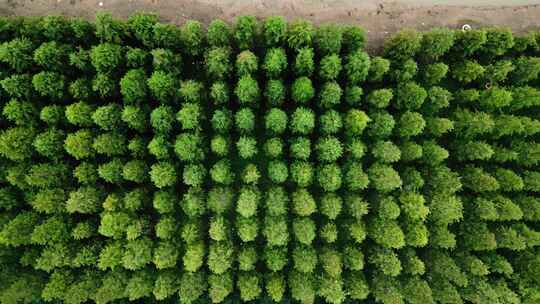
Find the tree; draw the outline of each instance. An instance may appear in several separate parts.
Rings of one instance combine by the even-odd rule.
[[[315,125],[315,116],[312,110],[302,107],[298,107],[293,113],[291,119],[290,128],[293,133],[302,134],[310,134],[313,129]]]
[[[255,41],[259,34],[259,26],[255,17],[246,15],[236,18],[234,27],[234,31],[233,36],[239,48],[243,50],[246,49],[252,49],[255,45]]]
[[[393,66],[393,70],[391,71],[392,73],[388,76],[391,76],[391,79],[399,83],[404,83],[410,81],[411,81],[416,77],[418,70],[418,66],[416,62],[412,59],[407,59],[402,63],[398,66]]]
[[[166,160],[171,158],[172,154],[171,149],[172,151],[173,146],[166,136],[158,134],[158,135],[154,136],[146,146],[141,148],[148,150],[149,154],[155,156],[159,160]]]
[[[421,46],[422,52],[422,56],[429,60],[436,60],[442,56],[450,50],[454,43],[454,31],[447,28],[435,28],[427,32],[422,35],[422,41]]]
[[[100,135],[95,138],[92,147],[98,154],[104,154],[108,156],[112,156],[121,155],[125,154],[127,144],[126,144],[124,135],[120,133],[114,132],[108,132]]]
[[[232,267],[233,257],[234,252],[232,244],[225,242],[211,242],[210,244],[207,264],[209,268],[212,273],[217,274],[223,274]]]
[[[118,104],[114,103],[110,103],[110,104],[103,106],[97,108],[91,116],[94,123],[104,130],[109,131],[119,128],[122,124],[121,114],[122,112],[121,108]]]
[[[124,164],[122,160],[118,158],[115,158],[110,161],[102,164],[98,168],[98,175],[105,181],[112,184],[120,184],[122,181],[122,173]]]
[[[174,149],[176,154],[181,161],[188,162],[198,161],[204,159],[204,152],[202,146],[202,138],[199,134],[193,133],[182,133],[176,137],[176,141],[174,145]]]
[[[340,57],[336,54],[331,54],[324,57],[320,60],[319,67],[319,77],[324,81],[329,81],[336,80],[342,70],[342,62]],[[361,68],[360,75],[364,70],[365,63],[360,59],[353,57],[347,57],[347,74],[350,80],[354,80],[355,78],[359,78],[357,69],[359,68],[357,65],[359,64]]]
[[[346,58],[345,71],[346,71],[348,82],[355,84],[362,82],[366,80],[370,69],[371,62],[368,54],[361,51],[356,51],[358,52],[350,53]]]
[[[369,136],[376,138],[386,138],[392,135],[395,125],[395,121],[392,115],[385,111],[381,110],[382,111],[374,111],[369,114],[370,121],[367,125],[367,132]]]
[[[423,78],[426,83],[429,84],[436,84],[438,83],[445,78],[447,74],[449,69],[448,65],[447,65],[443,63],[440,62],[436,63],[430,64],[425,67],[424,72]]]
[[[341,114],[334,110],[329,110],[324,113],[319,117],[320,123],[320,129],[323,134],[328,135],[338,133],[341,129],[343,125]]]
[[[266,141],[263,148],[264,151],[266,156],[270,158],[276,158],[280,157],[283,153],[283,149],[284,145],[281,139],[277,137],[273,137]]]
[[[181,128],[184,130],[199,130],[200,128],[201,121],[204,119],[201,108],[198,103],[184,103],[181,108],[176,115],[176,119],[180,122]]]
[[[172,73],[168,73],[163,71],[158,70],[153,72],[150,78],[148,78],[147,83],[149,89],[153,96],[160,102],[166,104],[174,102],[176,96],[175,92],[176,82],[175,78]],[[142,85],[144,88],[145,86],[143,83]]]
[[[497,180],[492,176],[481,168],[471,166],[467,166],[462,173],[462,177],[464,182],[464,186],[475,192],[483,192],[494,191],[499,190],[500,186]],[[472,183],[470,182],[475,181]]]
[[[393,59],[402,61],[415,56],[416,53],[421,49],[422,45],[422,35],[414,30],[410,29],[404,29],[394,34],[391,38],[386,40],[384,46],[384,51],[385,57],[389,57]]]
[[[272,182],[277,184],[284,183],[287,179],[289,174],[287,165],[283,162],[281,161],[277,161],[273,160],[275,161],[270,161],[268,164],[268,176]]]
[[[283,297],[283,295],[285,291],[285,280],[282,273],[272,273],[267,276],[266,281],[266,291],[267,293],[273,301],[280,302]]]
[[[304,137],[296,137],[291,140],[290,147],[290,152],[292,157],[297,159],[306,160],[308,159],[311,154],[311,143],[309,139]]]
[[[336,138],[332,136],[325,136],[327,137],[320,138],[315,146],[315,150],[317,151],[318,159],[323,162],[333,162],[337,160],[342,156],[343,152],[343,147],[340,141]]]
[[[323,190],[328,192],[335,191],[341,188],[342,182],[342,174],[341,170],[339,166],[335,164],[327,164],[318,168],[317,177],[320,186]]]
[[[191,56],[198,56],[203,51],[204,35],[201,23],[195,20],[187,20],[180,28],[180,38],[181,44],[186,51],[187,49],[187,54]]]
[[[539,58],[535,57],[518,57],[514,62],[514,68],[511,73],[511,78],[515,83],[520,84],[525,84],[533,80],[537,79],[540,71],[540,62]]]
[[[201,101],[204,87],[203,84],[195,80],[186,80],[180,82],[179,96],[186,102],[191,103],[198,103]]]
[[[293,66],[294,71],[297,76],[311,76],[314,70],[314,52],[312,48],[304,47],[306,48],[300,48],[297,52]]]
[[[288,194],[283,187],[279,186],[273,186],[266,191],[265,199],[264,197],[265,201],[266,214],[273,216],[281,216],[286,214],[290,200]]]
[[[120,43],[127,33],[127,25],[119,20],[112,17],[111,13],[107,12],[101,12],[96,15],[95,21],[96,33],[97,38],[102,41],[116,43]]]
[[[241,273],[238,279],[237,284],[240,291],[240,298],[244,301],[250,301],[258,298],[261,292],[260,281],[259,276],[255,273],[249,272],[247,273]]]
[[[401,156],[401,152],[399,148],[394,144],[390,141],[379,141],[374,143],[371,151],[372,155],[376,158],[376,160],[382,163],[391,163],[399,161]]]
[[[98,93],[100,97],[104,98],[106,97],[110,97],[118,95],[119,89],[116,80],[109,75],[104,73],[97,73],[95,77],[92,82],[92,90],[97,93]]]
[[[219,303],[225,300],[226,297],[232,292],[233,288],[233,281],[232,274],[229,272],[221,274],[210,274],[208,278],[209,288],[209,297],[213,303]]]
[[[398,128],[399,130],[399,135],[402,137],[410,137],[415,136],[421,134],[425,127],[426,123],[421,114],[417,112],[406,111],[406,112],[400,116]]]
[[[309,218],[305,217],[303,218],[295,218],[293,221],[292,227],[296,240],[302,244],[306,245],[310,245],[315,238],[316,234],[316,230],[315,223]]]
[[[333,54],[331,53],[339,54],[341,49],[343,38],[343,29],[337,25],[331,24],[323,24],[316,29],[315,34],[314,41],[318,51],[320,55]]]
[[[354,85],[352,86],[348,86],[345,88],[345,92],[344,97],[346,103],[353,106],[357,106],[361,101],[362,95],[364,94],[363,90],[360,86]]]
[[[208,288],[208,283],[206,279],[205,274],[201,272],[184,272],[180,279],[180,284],[178,288],[178,293],[181,303],[185,304],[192,303],[201,297]]]
[[[280,76],[287,68],[288,63],[286,54],[284,49],[280,48],[270,48],[266,53],[264,61],[262,67],[266,72],[267,77],[272,78],[276,78]]]
[[[147,78],[143,69],[130,69],[124,76],[120,81],[120,91],[123,97],[124,102],[129,103],[133,103],[140,102],[144,100],[147,94]]]
[[[68,55],[71,50],[70,46],[58,43],[55,40],[50,42],[46,42],[40,45],[34,52],[34,61],[39,65],[48,70],[53,70],[61,72],[65,64],[68,60],[69,55]]]
[[[484,67],[479,64],[475,61],[471,60],[466,60],[457,64],[451,69],[453,78],[457,80],[462,83],[466,84],[481,78],[483,77],[485,71]]]
[[[366,40],[365,33],[361,27],[353,25],[347,25],[342,27],[343,35],[343,46],[346,51],[350,53],[357,51],[363,48]]]
[[[258,101],[260,97],[260,90],[257,81],[249,75],[241,77],[238,82],[235,88],[235,94],[238,98],[239,102],[242,104],[252,104]]]
[[[368,227],[368,235],[378,244],[387,248],[400,248],[405,246],[405,236],[400,226],[397,221],[380,217],[376,217],[369,222]]]
[[[291,97],[295,102],[300,104],[304,104],[310,101],[315,95],[315,91],[311,81],[308,77],[303,76],[296,79],[293,83],[291,90]]]
[[[313,25],[310,21],[304,20],[302,19],[298,19],[289,24],[287,31],[287,42],[290,48],[297,51],[304,47],[310,47],[314,39],[315,33]]]
[[[120,68],[123,63],[123,59],[122,46],[117,44],[107,43],[103,43],[96,46],[92,47],[90,54],[91,63],[98,72],[107,74],[115,71]]]
[[[172,164],[168,162],[162,162],[152,165],[149,173],[151,180],[157,188],[162,188],[175,185],[177,179],[176,170]]]
[[[396,105],[398,109],[418,110],[422,106],[424,102],[427,97],[427,92],[422,87],[417,84],[413,82],[408,82],[399,86],[396,92]]]
[[[144,237],[134,240],[127,241],[124,247],[124,252],[122,258],[122,266],[129,270],[136,270],[141,269],[151,262],[152,258],[153,248],[153,243],[151,239],[147,237]]]
[[[390,67],[390,61],[387,59],[377,56],[372,58],[371,59],[371,63],[368,75],[369,75],[368,79],[373,82],[375,82],[382,81],[385,74],[389,71]]]
[[[208,51],[205,55],[205,60],[206,72],[210,78],[215,79],[221,79],[227,77],[232,69],[232,65],[230,61],[230,49],[223,47],[219,48],[213,48]]]
[[[56,72],[43,71],[34,75],[32,79],[32,83],[34,88],[41,96],[45,97],[49,97],[53,99],[59,100],[63,98],[65,94],[65,89],[66,85],[64,76]]]
[[[210,170],[210,175],[213,181],[220,184],[227,185],[229,185],[234,181],[235,175],[233,171],[232,173],[231,166],[228,160],[224,159],[222,159],[215,163]]]
[[[358,162],[354,161],[349,163],[345,166],[344,175],[345,184],[347,188],[352,191],[361,190],[366,189],[369,183],[369,179],[367,174],[363,170],[362,165]]]
[[[317,253],[313,247],[304,245],[300,245],[293,249],[292,257],[294,262],[294,269],[302,273],[312,273],[317,265],[318,261]]]
[[[510,29],[506,28],[490,28],[486,30],[486,39],[485,43],[481,46],[480,50],[484,53],[491,57],[503,55],[507,50],[511,49],[514,45],[514,38],[512,33]]]
[[[176,53],[169,49],[158,48],[151,51],[152,59],[152,65],[155,71],[163,71],[168,73],[172,73],[173,75],[178,76],[182,70],[183,65],[182,64],[182,58],[180,54]]]
[[[30,99],[33,93],[32,78],[29,74],[13,74],[0,80],[0,84],[5,92],[11,97],[19,99]]]
[[[70,213],[75,213],[90,214],[94,213],[98,211],[102,201],[104,197],[104,192],[102,189],[90,186],[83,186],[75,190],[70,192],[68,200],[66,202],[66,210]]]
[[[352,136],[357,136],[361,135],[363,131],[371,120],[364,112],[356,109],[351,109],[345,114],[344,121],[344,125],[347,135]]]
[[[316,205],[315,201],[313,197],[307,189],[303,188],[299,188],[299,189],[292,193],[292,205],[294,213],[300,216],[308,216],[312,214],[316,211]]]
[[[266,216],[262,232],[266,240],[268,245],[273,246],[283,246],[287,244],[289,240],[288,224],[286,218],[282,216],[275,217],[273,216]]]
[[[35,47],[30,39],[23,37],[19,38],[16,38],[10,41],[5,42],[0,45],[0,61],[6,63],[10,68],[14,70],[18,73],[21,73],[30,68],[33,63],[32,55]]]
[[[77,160],[94,157],[95,152],[92,146],[94,134],[90,130],[86,129],[81,129],[81,130],[68,134],[64,142],[64,147],[65,151]]]
[[[228,24],[223,21],[219,19],[214,19],[209,25],[207,30],[206,39],[210,45],[216,47],[220,47],[229,46],[232,38],[232,32]]]
[[[337,82],[332,81],[330,82],[326,82],[323,86],[319,94],[319,106],[322,108],[331,108],[339,104],[340,104],[343,91]]]
[[[265,19],[262,30],[265,44],[268,46],[281,46],[284,44],[286,37],[287,24],[285,19],[281,16],[270,16]]]
[[[36,225],[39,223],[39,217],[37,213],[29,211],[21,212],[15,216],[4,223],[3,222],[2,228],[0,231],[0,243],[7,246],[18,246],[27,245],[31,244],[32,240],[32,234]]]
[[[384,88],[386,89],[380,89],[371,91],[366,97],[366,101],[372,105],[377,108],[385,108],[389,106],[391,101],[393,97],[393,93],[392,89]]]
[[[243,159],[248,159],[253,158],[258,151],[257,147],[257,143],[256,139],[252,137],[243,136],[239,138],[239,139],[236,143],[236,147],[238,151],[238,155]]]
[[[402,186],[402,182],[398,172],[394,170],[391,166],[375,163],[367,170],[370,181],[370,183],[374,189],[383,193],[391,191]]]

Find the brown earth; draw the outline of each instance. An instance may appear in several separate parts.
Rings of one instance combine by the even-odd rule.
[[[421,0],[380,1],[374,0],[48,0],[0,0],[0,15],[18,16],[29,15],[33,16],[55,14],[93,18],[96,12],[104,10],[112,12],[116,16],[124,18],[137,11],[150,11],[158,13],[164,22],[182,23],[188,19],[198,20],[206,24],[212,19],[219,18],[232,22],[237,15],[250,14],[263,18],[270,15],[283,15],[289,20],[300,17],[309,19],[316,23],[331,22],[357,24],[365,28],[369,38],[371,48],[377,48],[384,37],[404,27],[409,27],[424,30],[439,26],[459,28],[466,23],[474,27],[487,26],[507,26],[519,34],[540,27],[540,4],[522,4],[534,2],[518,0],[495,1],[475,0],[470,1],[462,0],[433,1]],[[508,5],[482,5],[486,3],[505,3]]]

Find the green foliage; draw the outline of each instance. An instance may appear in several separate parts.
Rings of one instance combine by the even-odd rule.
[[[64,97],[66,84],[65,83],[65,77],[62,75],[56,72],[43,71],[34,75],[32,79],[32,83],[34,88],[41,96],[59,100]]]
[[[396,60],[405,60],[414,56],[422,47],[422,35],[419,33],[411,29],[404,29],[394,34],[391,38],[386,40],[384,46],[384,52],[385,56],[389,57]]]
[[[266,74],[269,78],[277,78],[286,70],[287,66],[287,57],[284,49],[280,48],[273,48],[268,50],[265,56],[264,61],[262,65],[263,70],[265,70]]]
[[[310,101],[315,95],[315,91],[313,87],[312,83],[310,79],[304,76],[303,76],[296,79],[293,84],[291,88],[291,97],[295,102],[300,104],[304,104]]]
[[[255,17],[251,16],[241,16],[235,19],[234,31],[233,36],[236,43],[240,49],[252,49],[255,45],[255,40],[259,34],[258,22]]]
[[[249,75],[245,75],[247,76],[243,76],[239,79],[234,91],[240,103],[245,104],[251,104],[256,102],[260,97],[260,90],[257,81]]]
[[[0,61],[8,65],[12,69],[16,71],[17,73],[21,73],[31,67],[33,63],[32,57],[35,47],[30,39],[26,38],[16,38],[12,40],[4,42],[0,45]]]
[[[336,25],[332,24],[326,24],[319,26],[316,30],[314,40],[317,50],[321,54],[330,54],[334,53],[339,54],[341,49],[343,38],[343,32],[342,28]]]
[[[204,34],[201,23],[197,21],[193,20],[189,20],[180,27],[180,39],[182,47],[185,49],[187,54],[193,56],[198,56],[203,52]]]
[[[322,80],[327,81],[336,80],[342,70],[342,61],[340,57],[336,54],[332,54],[324,57],[320,60],[319,67],[319,76]],[[360,78],[358,76],[359,73],[358,68],[360,68],[360,73],[361,75],[365,68],[365,64],[360,58],[356,58],[351,55],[351,57],[348,57],[347,63],[347,73],[351,81],[356,78]]]
[[[310,47],[314,39],[315,31],[312,23],[309,21],[301,19],[298,19],[289,24],[287,31],[287,42],[289,47],[294,50],[299,50],[304,47]]]
[[[209,25],[207,31],[206,39],[211,46],[220,47],[229,45],[232,38],[232,32],[230,28],[224,21],[218,19],[214,19]]]
[[[94,22],[57,16],[29,18],[0,18],[1,106],[0,153],[0,303],[60,302],[85,303],[176,301],[185,304],[204,302],[257,302],[344,303],[368,301],[386,303],[538,303],[540,192],[540,120],[536,117],[540,99],[537,83],[539,68],[537,33],[516,37],[507,29],[456,31],[440,28],[421,33],[406,29],[386,40],[381,57],[372,57],[362,50],[366,40],[363,30],[355,26],[325,24],[316,28],[310,21],[270,17],[259,23],[254,16],[239,16],[232,27],[220,20],[212,21],[206,31],[198,21],[187,21],[181,26],[160,23],[153,13],[136,13],[125,22],[100,12]]]
[[[147,80],[143,69],[133,69],[128,71],[120,81],[120,91],[123,97],[124,102],[131,103],[142,102],[145,98],[147,94],[147,88],[146,84]]]
[[[291,121],[290,126],[292,133],[303,134],[305,135],[311,133],[311,132],[315,126],[315,116],[313,111],[307,108],[299,107],[293,113],[291,117]]]
[[[293,66],[296,75],[301,76],[311,76],[314,70],[314,53],[313,49],[305,47],[307,48],[302,48],[298,50]]]
[[[94,68],[100,73],[110,73],[116,71],[123,62],[122,47],[117,44],[107,43],[103,43],[92,48],[90,55],[91,62]]]
[[[422,45],[421,43],[422,56],[428,59],[435,60],[439,58],[443,55],[450,50],[454,43],[454,32],[449,29],[445,28],[436,28],[422,35]]]
[[[161,162],[151,166],[149,174],[151,180],[156,187],[161,188],[170,186],[174,185],[177,179],[176,170],[172,164],[167,162]]]

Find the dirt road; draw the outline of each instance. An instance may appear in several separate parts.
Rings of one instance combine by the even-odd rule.
[[[59,14],[92,18],[97,11],[105,10],[110,11],[116,16],[125,17],[139,10],[158,12],[163,21],[180,24],[190,18],[206,23],[215,18],[231,21],[238,15],[252,14],[262,18],[271,15],[282,15],[290,19],[300,17],[309,19],[317,23],[332,22],[357,24],[365,28],[368,34],[371,48],[376,48],[385,37],[399,29],[409,27],[423,30],[438,26],[457,28],[466,22],[474,27],[495,25],[511,27],[515,32],[523,32],[540,27],[540,1],[512,0],[410,0],[388,1],[364,0],[0,0],[0,15],[36,15]],[[505,3],[505,6],[483,5],[487,3]]]

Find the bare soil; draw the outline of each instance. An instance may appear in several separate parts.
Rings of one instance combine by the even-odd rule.
[[[272,15],[281,15],[290,20],[301,17],[311,20],[317,24],[329,22],[356,24],[365,28],[370,42],[368,47],[373,50],[379,47],[384,37],[400,29],[408,27],[423,30],[441,26],[459,29],[465,22],[473,27],[492,26],[507,26],[519,34],[540,27],[540,4],[522,4],[536,1],[512,0],[501,1],[495,0],[439,0],[435,1],[419,0],[382,1],[378,0],[0,0],[0,15],[17,16],[63,15],[70,16],[79,16],[92,19],[97,11],[108,10],[115,16],[125,18],[137,11],[149,11],[158,13],[163,21],[181,24],[189,19],[198,20],[206,24],[216,17],[230,22],[240,15],[251,14],[261,18]],[[505,5],[493,5],[494,3],[505,3]]]

